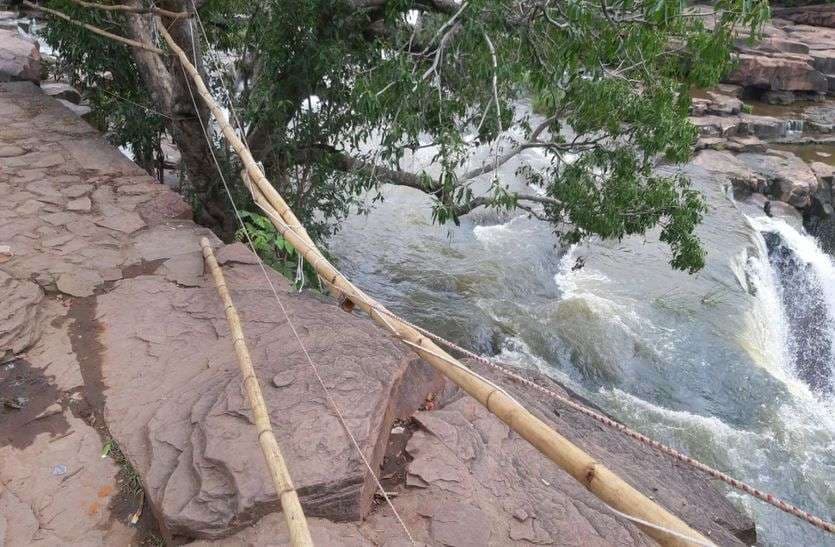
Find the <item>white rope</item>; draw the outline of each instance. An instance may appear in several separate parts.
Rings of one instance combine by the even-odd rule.
[[[224,188],[240,225],[252,250],[256,257],[261,270],[293,334],[324,393],[328,402],[335,412],[340,423],[360,457],[364,465],[373,478],[376,485],[412,544],[416,544],[409,530],[364,454],[355,437],[350,430],[340,409],[330,393],[325,383],[295,327],[273,283],[261,258],[256,251],[249,233],[239,211],[218,161],[210,137],[197,108],[197,103],[185,68],[181,65],[185,79],[201,128],[210,150],[214,162]],[[191,37],[193,51],[197,52],[192,27]]]

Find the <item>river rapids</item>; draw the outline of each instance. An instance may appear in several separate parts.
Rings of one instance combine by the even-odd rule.
[[[548,225],[523,215],[504,217],[492,212],[470,214],[459,227],[433,226],[427,196],[406,188],[384,188],[382,201],[369,214],[350,217],[328,244],[344,273],[399,314],[474,350],[547,373],[582,394],[625,423],[704,462],[831,520],[835,506],[835,351],[835,262],[801,226],[765,216],[761,208],[734,200],[728,182],[693,165],[680,167],[706,198],[710,210],[698,232],[708,252],[706,267],[695,276],[670,270],[669,251],[653,234],[611,242],[594,241],[563,249]],[[834,545],[828,535],[749,496],[727,489],[728,497],[756,520],[761,545]],[[521,189],[515,170],[523,164],[535,167],[548,161],[534,149],[500,167],[500,178]],[[430,167],[432,149],[408,159],[403,168]],[[467,168],[488,160],[491,152],[485,149]]]

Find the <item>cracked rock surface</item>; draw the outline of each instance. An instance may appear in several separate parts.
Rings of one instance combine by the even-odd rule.
[[[240,315],[273,424],[318,545],[409,545],[391,511],[376,498],[372,478],[346,436],[251,253],[241,244],[225,245],[188,219],[190,212],[183,200],[105,143],[95,130],[29,83],[0,83],[0,116],[6,123],[0,135],[0,312],[0,395],[19,402],[19,408],[0,408],[0,545],[124,545],[137,542],[137,529],[127,524],[139,501],[125,494],[114,459],[100,457],[106,436],[112,436],[142,481],[147,505],[142,517],[165,538],[209,544],[286,544],[286,529],[261,455],[220,300],[203,267],[198,240],[211,237]],[[433,370],[363,317],[346,313],[328,298],[294,291],[280,275],[271,278],[317,369],[363,453],[376,471],[387,455],[403,459],[402,479],[390,485],[395,505],[419,543],[431,545],[646,545],[652,542],[632,524],[611,514],[598,500],[473,401],[445,386]],[[707,481],[585,418],[543,402],[541,395],[513,386],[514,394],[591,454],[722,544],[736,544],[754,529]],[[412,429],[399,450],[389,438],[396,420],[407,420]],[[419,411],[430,393],[438,395],[431,410]]]

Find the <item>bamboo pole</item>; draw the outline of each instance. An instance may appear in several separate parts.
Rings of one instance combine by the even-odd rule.
[[[63,13],[59,11],[37,5],[27,0],[23,0],[22,5],[39,10],[64,20],[72,24],[86,29],[94,33],[110,39],[116,41],[123,43],[132,47],[143,49],[162,55],[164,51],[148,44],[123,37],[109,32],[92,25],[75,20]]]
[[[289,532],[292,547],[312,547],[313,543],[310,535],[305,517],[287,467],[272,429],[268,411],[259,385],[245,340],[240,320],[231,298],[222,272],[214,255],[208,239],[202,238],[200,243],[204,257],[224,306],[241,372],[243,376],[246,393],[253,412],[259,442],[278,496]]]
[[[228,141],[242,159],[246,174],[254,184],[250,185],[257,203],[267,211],[276,228],[304,257],[337,294],[350,299],[380,325],[386,328],[411,347],[427,362],[473,397],[517,433],[608,505],[626,514],[649,522],[674,532],[637,524],[647,534],[666,546],[688,546],[694,543],[681,539],[683,535],[705,544],[713,543],[683,521],[648,498],[539,419],[500,390],[470,373],[466,367],[411,327],[380,312],[384,307],[355,287],[322,255],[287,204],[265,177],[247,148],[237,135],[219,106],[214,100],[198,72],[186,55],[161,24],[158,30],[196,85],[199,94],[207,104]]]

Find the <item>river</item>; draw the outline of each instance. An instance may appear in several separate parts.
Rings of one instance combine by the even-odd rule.
[[[386,187],[381,202],[369,214],[350,217],[328,244],[344,273],[396,312],[471,349],[544,372],[573,388],[625,423],[708,464],[832,520],[835,504],[835,397],[833,393],[835,320],[835,267],[833,261],[799,225],[764,216],[760,207],[736,201],[727,182],[692,165],[681,167],[706,198],[710,209],[699,231],[708,254],[705,268],[693,276],[670,269],[668,249],[653,234],[611,242],[594,241],[563,249],[548,225],[523,215],[502,216],[488,211],[465,216],[458,227],[432,225],[429,199],[412,189]],[[829,535],[748,496],[728,490],[728,497],[756,520],[761,545],[835,545]],[[514,174],[520,164],[540,166],[545,158],[531,150],[502,167],[499,175],[513,187],[522,184]],[[425,149],[402,165],[408,169],[429,165],[433,151]],[[488,157],[486,149],[476,157],[473,166]]]

